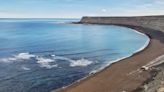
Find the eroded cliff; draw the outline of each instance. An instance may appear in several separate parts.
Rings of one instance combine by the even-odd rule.
[[[138,17],[83,17],[80,22],[80,23],[84,23],[97,24],[113,24],[126,25],[139,26],[147,28],[149,28],[162,31],[164,32],[164,16],[142,16]]]

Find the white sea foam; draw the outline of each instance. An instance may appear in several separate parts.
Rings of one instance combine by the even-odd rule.
[[[35,55],[27,53],[20,53],[20,54],[13,56],[17,59],[21,59],[24,60],[32,59],[30,58],[35,57]]]
[[[25,66],[20,67],[24,70],[28,71],[31,70],[31,69]]]
[[[57,60],[62,60],[69,61],[70,62],[70,66],[73,67],[81,66],[84,67],[89,65],[93,63],[94,62],[83,58],[78,60],[73,60],[69,58],[57,56],[53,55],[54,59]]]
[[[52,59],[59,60],[63,60],[68,61],[72,61],[72,59],[64,57],[54,55],[50,55],[54,58]]]
[[[83,67],[87,66],[93,63],[94,63],[94,62],[83,58],[78,60],[74,60],[69,58],[53,55],[51,55],[51,58],[46,58],[42,56],[32,54],[28,53],[19,53],[19,54],[11,56],[12,57],[2,58],[1,57],[0,62],[10,63],[11,62],[16,62],[20,61],[18,62],[22,61],[20,62],[27,60],[29,60],[33,58],[35,61],[36,59],[36,63],[38,63],[40,67],[43,67],[49,69],[56,67],[58,67],[58,65],[56,63],[57,60],[62,60],[67,61],[71,64],[68,65],[71,67],[79,67],[77,66]],[[30,69],[26,67],[22,67],[22,69],[26,70],[30,70]]]
[[[0,62],[7,62],[5,63],[10,62],[16,61],[16,58],[12,57],[7,57],[9,58],[2,58],[1,57]]]
[[[19,53],[19,54],[11,56],[12,57],[2,58],[1,57],[0,62],[3,62],[8,63],[22,61],[26,60],[30,60],[32,58],[36,59],[36,63],[38,63],[40,67],[44,67],[49,69],[55,67],[57,67],[56,63],[55,65],[51,65],[50,63],[56,61],[51,59],[40,57],[36,55],[28,53]],[[21,68],[25,70],[31,70],[29,68],[22,66]]]
[[[17,61],[28,60],[32,58],[33,57],[35,57],[35,55],[28,53],[19,53],[19,54],[11,56],[12,57],[2,58],[1,57],[0,62],[13,62]]]
[[[136,30],[132,30],[135,32],[141,35],[143,35],[147,37],[148,38],[144,45],[139,49],[134,52],[134,54],[143,50],[148,46],[150,42],[150,38],[145,34],[137,31]]]
[[[49,69],[59,66],[57,64],[53,64],[53,65],[49,63],[55,62],[55,60],[47,58],[39,57],[36,58],[38,65],[39,63],[40,67],[44,67],[48,69]]]
[[[70,65],[71,67],[82,66],[87,66],[93,63],[93,61],[90,61],[86,59],[83,58],[79,60],[72,60],[70,61]]]

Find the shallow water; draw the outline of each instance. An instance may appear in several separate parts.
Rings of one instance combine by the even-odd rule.
[[[111,61],[130,55],[139,49],[144,46],[149,37],[137,33],[131,29],[117,26],[93,25],[69,24],[63,24],[62,22],[73,21],[70,19],[0,19],[0,92],[49,92],[50,90],[60,88],[69,84],[86,76],[92,71],[96,70],[106,65]]]

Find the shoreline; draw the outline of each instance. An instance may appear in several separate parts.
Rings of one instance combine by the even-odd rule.
[[[86,78],[91,77],[89,76],[97,73],[98,73],[102,71],[106,68],[110,67],[110,65],[111,65],[118,62],[127,58],[129,58],[135,55],[136,54],[141,52],[149,46],[151,39],[149,37],[150,36],[148,36],[143,33],[139,32],[136,30],[132,29],[133,31],[141,35],[143,35],[149,38],[148,39],[146,42],[142,47],[135,51],[133,53],[121,58],[119,58],[115,60],[109,61],[109,63],[108,63],[102,67],[101,67],[98,69],[94,71],[90,71],[92,72],[87,76],[79,80],[82,81]],[[116,25],[115,25],[113,26],[118,26]],[[78,79],[77,82],[79,82]],[[71,83],[70,85],[72,85]],[[130,27],[130,29],[131,29],[131,28]],[[76,83],[76,82],[75,81],[75,83]],[[73,84],[74,84],[74,83],[73,82]],[[69,85],[68,84],[68,86],[69,86]]]
[[[61,88],[58,90],[55,91],[60,92],[78,92],[76,91],[81,92],[98,92],[98,90],[97,91],[93,89],[92,86],[92,85],[90,85],[93,82],[89,82],[89,84],[89,85],[87,83],[87,86],[90,86],[90,88],[86,87],[85,88],[86,88],[85,91],[80,88],[84,88],[84,87],[79,87],[81,86],[80,85],[84,84],[84,86],[85,86],[85,82],[86,82],[90,81],[93,77],[95,80],[95,77],[108,70],[108,68],[110,68],[112,66],[116,66],[120,67],[119,66],[115,64],[123,63],[126,63],[126,60],[131,58],[137,55],[139,55],[143,53],[144,51],[145,53],[145,50],[149,49],[152,44],[152,42],[154,42],[153,36],[154,38],[154,36],[150,34],[147,34],[144,30],[144,28],[134,26],[124,25],[115,25],[118,26],[122,26],[134,29],[135,31],[140,33],[140,32],[145,35],[147,35],[150,39],[150,44],[144,48],[140,48],[142,49],[138,51],[132,55],[129,56],[120,60],[117,60],[117,62],[112,62],[112,64],[108,64],[108,66],[104,66],[106,67],[102,69],[95,73],[88,76],[84,78],[79,80],[72,84],[63,88]],[[99,91],[106,92],[118,92],[116,91],[112,91],[112,89],[110,90],[109,88],[108,91],[104,91],[100,90]],[[139,83],[133,90],[135,90],[138,86],[142,84],[143,81]],[[162,49],[162,55],[164,51]],[[137,68],[137,69],[141,68],[141,66]],[[110,84],[114,82],[111,81],[112,82],[107,84]],[[96,89],[100,89],[96,87],[95,89]],[[129,71],[132,69],[127,70]],[[142,66],[144,65],[143,63]],[[148,78],[144,79],[145,80]],[[122,91],[124,91],[123,89]]]
[[[95,75],[97,73],[101,72],[106,68],[110,67],[110,65],[111,65],[118,62],[127,58],[129,58],[136,54],[141,52],[148,47],[151,40],[149,37],[150,36],[148,36],[143,33],[137,31],[137,30],[131,28],[129,28],[133,30],[132,31],[136,32],[138,34],[146,36],[148,39],[142,47],[135,51],[133,51],[135,52],[131,54],[121,58],[115,59],[117,60],[109,61],[109,63],[108,63],[102,67],[99,68],[99,69],[92,71],[86,76],[85,77],[78,80],[74,82],[69,85],[63,87],[55,90],[53,91],[60,92],[62,90],[66,89],[74,85],[77,85],[75,84],[85,80],[86,79],[90,77]],[[113,26],[118,26],[116,25],[115,25]],[[123,27],[121,26],[120,26],[118,27]],[[127,26],[126,28],[128,28]]]

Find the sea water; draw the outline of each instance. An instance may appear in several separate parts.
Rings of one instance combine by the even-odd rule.
[[[66,86],[86,76],[91,72],[99,69],[110,63],[115,60],[125,57],[132,54],[141,48],[145,45],[149,38],[147,36],[138,33],[131,29],[123,27],[116,26],[102,25],[94,25],[72,24],[65,23],[63,22],[78,21],[78,19],[0,19],[0,92],[46,92]]]

